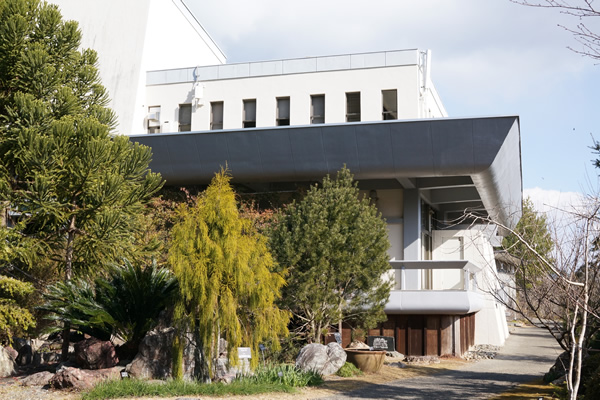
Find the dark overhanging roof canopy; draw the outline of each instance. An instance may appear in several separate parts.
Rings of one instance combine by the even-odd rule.
[[[448,215],[466,209],[482,209],[494,219],[510,227],[514,226],[520,216],[522,197],[522,182],[519,121],[516,116],[503,117],[390,121],[279,127],[131,136],[131,140],[151,147],[153,152],[152,170],[161,173],[168,185],[192,185],[209,183],[216,172],[226,165],[233,175],[233,182],[245,184],[318,181],[328,174],[333,175],[345,164],[359,181],[374,181],[392,180],[407,188],[419,188],[430,204]]]

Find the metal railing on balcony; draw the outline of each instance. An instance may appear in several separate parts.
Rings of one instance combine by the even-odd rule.
[[[477,274],[481,268],[467,260],[394,260],[390,261],[391,268],[395,270],[396,290],[454,290],[477,291]],[[462,271],[458,274],[446,275],[445,283],[443,274],[447,271]]]

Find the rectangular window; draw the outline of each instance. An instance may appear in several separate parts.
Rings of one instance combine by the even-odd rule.
[[[211,102],[211,111],[210,130],[219,130],[223,129],[223,121],[224,107],[223,102]]]
[[[251,128],[256,127],[256,102],[255,98],[250,100],[243,100],[243,128]]]
[[[311,124],[321,124],[325,122],[325,95],[311,95]]]
[[[147,133],[160,133],[160,116],[161,106],[151,106],[148,108],[147,125]]]
[[[397,106],[397,89],[391,90],[382,90],[382,99],[383,109],[382,114],[383,120],[394,120],[398,119]]]
[[[290,125],[290,97],[285,97],[283,98],[277,98],[276,123],[277,126],[286,126]]]
[[[192,104],[179,104],[179,132],[187,132],[191,131],[191,124]]]
[[[361,121],[360,98],[360,92],[353,92],[351,93],[346,93],[346,122],[357,122]]]

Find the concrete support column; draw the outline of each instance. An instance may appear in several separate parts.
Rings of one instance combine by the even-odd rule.
[[[404,260],[421,260],[421,202],[418,189],[404,189],[403,214],[403,226],[404,256]],[[407,290],[421,290],[421,270],[408,270],[404,272],[406,278],[404,288]]]

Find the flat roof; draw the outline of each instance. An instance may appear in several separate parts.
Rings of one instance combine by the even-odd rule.
[[[398,187],[423,189],[432,204],[447,212],[456,212],[469,208],[482,209],[494,219],[510,227],[514,227],[520,216],[522,200],[522,179],[519,118],[515,115],[504,117],[427,119],[404,121],[385,121],[194,132],[184,133],[152,134],[131,136],[130,140],[152,147],[153,159],[150,166],[153,171],[160,172],[168,185],[189,185],[208,184],[216,172],[226,165],[232,173],[234,183],[246,184],[320,181],[327,174],[333,175],[345,164],[358,180],[372,182],[373,188],[384,187],[386,181],[395,183]]]
[[[419,65],[419,57],[420,53],[418,49],[403,50],[313,57],[267,61],[228,64],[150,71],[146,73],[146,86],[182,83],[200,81],[205,81],[279,75],[333,71],[373,68],[414,65]]]

